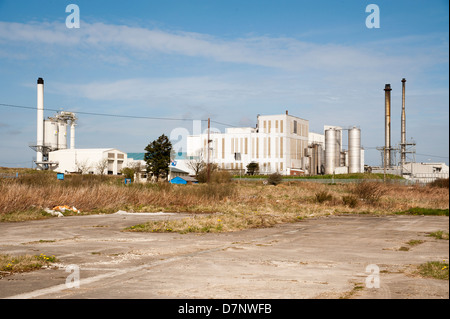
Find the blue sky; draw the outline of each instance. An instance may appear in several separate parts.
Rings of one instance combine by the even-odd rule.
[[[448,162],[449,126],[449,28],[448,1],[302,1],[298,0],[284,1],[253,0],[239,1],[174,0],[156,1],[12,1],[0,0],[0,103],[36,107],[36,79],[43,76],[45,83],[45,107],[71,111],[182,119],[207,119],[236,126],[255,126],[257,114],[289,113],[309,120],[311,132],[323,132],[323,125],[360,126],[362,133],[362,143],[366,150],[366,164],[379,166],[381,157],[375,147],[384,145],[384,85],[389,82],[392,87],[392,144],[400,143],[401,79],[406,78],[407,139],[413,138],[417,144],[416,161]],[[126,152],[142,152],[146,145],[163,133],[169,135],[177,128],[183,127],[192,132],[192,122],[106,117],[80,114],[76,137],[77,148],[115,147]],[[0,166],[30,167],[34,153],[27,145],[36,140],[36,112],[32,110],[0,106]],[[65,7],[72,3],[79,5],[81,22],[80,29],[67,29]],[[380,29],[367,29],[365,8],[372,2],[380,7]],[[222,131],[227,126],[212,124]],[[47,111],[45,116],[51,116],[55,112]]]

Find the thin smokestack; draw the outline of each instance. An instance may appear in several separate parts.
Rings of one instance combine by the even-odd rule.
[[[385,166],[390,168],[391,164],[391,93],[390,93],[392,89],[391,88],[390,84],[385,84],[385,90],[384,88],[385,94],[385,149],[386,153],[385,160]]]
[[[42,162],[43,158],[42,148],[44,144],[44,81],[42,78],[38,78],[37,83],[37,151],[36,162]]]
[[[406,162],[406,122],[405,101],[405,87],[406,79],[404,78],[401,80],[402,84],[402,103],[401,124],[401,161],[402,167]]]

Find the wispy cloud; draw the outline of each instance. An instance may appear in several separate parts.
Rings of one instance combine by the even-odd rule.
[[[120,25],[113,25],[101,23],[91,23],[84,22],[80,29],[67,29],[63,23],[18,23],[0,22],[0,43],[20,43],[56,46],[77,51],[92,50],[100,52],[99,56],[107,57],[104,52],[114,48],[114,53],[108,56],[116,57],[122,54],[122,62],[127,61],[124,56],[133,55],[140,57],[147,57],[152,54],[159,53],[204,58],[222,62],[228,62],[276,68],[293,71],[312,69],[335,71],[345,69],[368,69],[374,65],[387,68],[398,67],[411,63],[409,59],[403,57],[383,55],[383,50],[332,44],[318,44],[285,37],[277,37],[258,36],[229,40],[225,40],[205,34],[186,32],[173,32]]]

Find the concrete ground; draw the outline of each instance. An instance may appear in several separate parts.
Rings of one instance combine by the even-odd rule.
[[[449,261],[449,241],[428,237],[427,233],[439,230],[449,231],[449,218],[440,216],[383,216],[357,215],[309,218],[299,222],[263,229],[254,229],[230,233],[208,234],[147,233],[123,232],[123,228],[153,219],[181,218],[187,215],[180,214],[114,214],[67,217],[16,223],[0,223],[0,253],[16,255],[25,254],[56,256],[59,260],[55,267],[24,273],[8,275],[0,273],[0,298],[140,298],[200,298],[251,299],[374,298],[403,299],[420,298],[449,298],[449,281],[422,278],[414,274],[415,266],[430,261]],[[411,240],[423,240],[419,245],[412,246],[407,243]],[[75,278],[79,269],[79,281],[71,280]],[[76,282],[80,287],[73,287]]]

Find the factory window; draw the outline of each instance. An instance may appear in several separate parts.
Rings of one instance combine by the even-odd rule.
[[[278,127],[279,129],[278,124],[278,120],[276,120],[275,123],[275,133],[278,133]]]
[[[283,133],[283,120],[280,120],[280,133]]]
[[[115,158],[115,154],[113,153],[108,153],[108,158],[110,158],[114,159]]]
[[[268,133],[271,133],[271,122],[269,119],[268,124]]]
[[[266,133],[267,132],[266,121],[264,121],[264,133]]]
[[[246,154],[247,156],[248,152],[248,139],[246,136],[245,141],[245,149],[244,154]]]
[[[226,158],[225,157],[225,138],[222,138],[222,159]]]
[[[120,159],[124,159],[124,154],[117,154],[117,158]]]
[[[283,158],[283,137],[281,137],[280,140],[280,158]]]
[[[293,133],[296,134],[297,134],[297,122],[295,119],[293,122]]]
[[[256,158],[259,158],[259,139],[257,136],[256,141]]]

